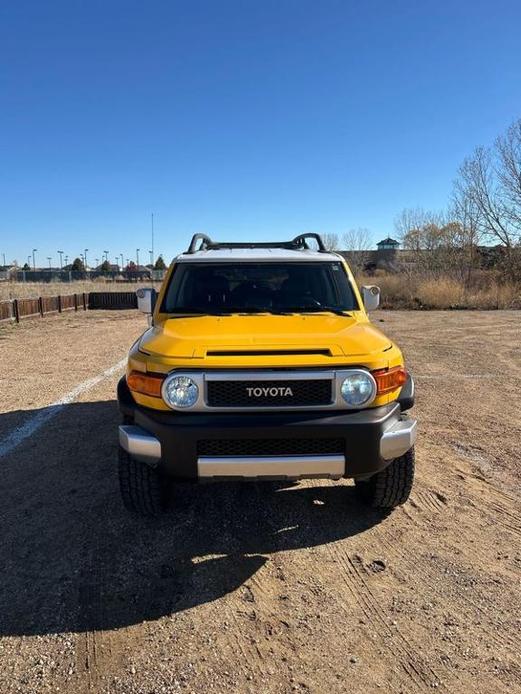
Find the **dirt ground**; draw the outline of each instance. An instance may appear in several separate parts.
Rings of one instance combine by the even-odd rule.
[[[43,296],[53,296],[87,292],[128,291],[133,291],[142,286],[146,287],[155,286],[158,290],[162,282],[149,280],[140,282],[108,281],[99,279],[95,280],[76,280],[72,282],[12,282],[0,282],[0,300],[7,300],[17,298],[31,298]]]
[[[119,371],[106,372],[119,362],[146,323],[133,312],[72,314],[0,327],[0,532],[0,692],[118,692],[146,694],[165,692],[349,692],[353,693],[438,691],[490,693],[521,692],[521,521],[519,505],[520,386],[520,313],[500,312],[377,312],[374,320],[401,345],[417,382],[417,479],[410,502],[385,519],[357,504],[349,482],[312,481],[296,485],[257,484],[181,485],[176,489],[173,510],[158,521],[129,516],[120,503],[115,466],[118,416],[114,393]]]

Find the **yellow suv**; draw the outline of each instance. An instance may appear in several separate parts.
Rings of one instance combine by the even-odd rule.
[[[362,287],[361,294],[347,263],[340,255],[328,252],[318,234],[305,234],[285,243],[218,243],[197,233],[186,252],[175,258],[157,297],[154,289],[138,289],[138,307],[150,316],[150,326],[130,349],[127,372],[118,385],[118,400],[124,423],[119,427],[119,473],[122,498],[128,509],[154,516],[166,508],[171,480],[295,480],[307,478],[352,478],[362,501],[386,511],[407,501],[413,481],[416,420],[404,413],[414,405],[414,384],[398,347],[369,321],[367,311],[379,306],[379,289],[374,286]]]

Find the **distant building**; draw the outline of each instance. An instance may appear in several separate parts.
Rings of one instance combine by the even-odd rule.
[[[400,249],[400,243],[391,237],[387,237],[376,244],[376,250],[362,250],[338,251],[351,265],[357,267],[370,274],[378,269],[390,272],[397,272],[403,256],[408,254]]]
[[[376,244],[379,251],[390,251],[388,250],[395,251],[399,249],[400,243],[390,237],[388,237],[380,241]]]

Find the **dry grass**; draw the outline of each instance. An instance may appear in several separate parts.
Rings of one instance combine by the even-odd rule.
[[[359,278],[359,284],[376,284],[381,287],[383,308],[397,309],[401,308],[420,309],[521,309],[521,289],[519,285],[505,283],[501,284],[490,278],[484,277],[471,288],[467,288],[461,281],[448,277],[428,278],[412,275],[394,274]]]
[[[382,308],[401,309],[521,309],[521,286],[513,284],[502,284],[483,274],[471,289],[465,288],[464,284],[449,277],[427,278],[415,275],[377,273],[374,277],[358,277],[359,284],[377,284],[382,290]],[[109,282],[102,280],[89,281],[38,283],[0,283],[0,300],[97,291],[133,291],[142,286],[160,286],[160,282],[153,283],[149,281],[135,283],[125,282]]]
[[[0,283],[0,300],[19,298],[30,298],[44,296],[52,296],[95,291],[134,291],[138,288],[143,286],[147,287],[154,286],[159,289],[160,282],[145,281],[139,282],[110,282],[102,280],[93,280],[89,281],[58,282],[40,283],[4,282]]]

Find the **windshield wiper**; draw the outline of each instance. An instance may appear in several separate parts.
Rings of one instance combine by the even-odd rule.
[[[172,312],[169,313],[169,318],[191,318],[207,316],[228,316],[233,315],[229,312],[213,311],[197,311],[186,309],[187,310]]]
[[[317,311],[331,312],[337,315],[351,317],[351,313],[346,309],[342,309],[337,307],[324,306],[319,309],[317,307]]]
[[[351,313],[346,309],[342,309],[337,307],[325,306],[309,306],[307,307],[302,307],[287,309],[292,312],[304,314],[307,313],[323,313],[328,312],[333,313],[336,315],[347,317],[351,317]]]

